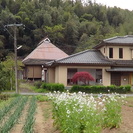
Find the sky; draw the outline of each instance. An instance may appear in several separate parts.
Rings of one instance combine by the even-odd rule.
[[[106,5],[112,7],[116,6],[121,8],[124,9],[133,10],[133,0],[92,0],[94,2],[95,1],[96,3],[100,3],[104,5]]]

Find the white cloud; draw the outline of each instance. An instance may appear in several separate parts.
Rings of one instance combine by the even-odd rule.
[[[121,8],[124,9],[133,10],[133,1],[132,0],[92,0],[93,3],[95,1],[96,3],[100,3],[104,5],[106,5],[112,7],[116,6]]]

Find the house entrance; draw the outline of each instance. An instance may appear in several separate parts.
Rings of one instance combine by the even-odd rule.
[[[121,84],[121,73],[118,73],[114,72],[116,73],[111,73],[111,85],[113,85],[120,86]]]

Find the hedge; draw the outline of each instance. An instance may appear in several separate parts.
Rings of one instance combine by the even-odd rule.
[[[65,90],[65,88],[63,84],[55,83],[43,83],[41,87],[42,88],[52,92],[55,91],[61,91],[61,92]]]
[[[78,91],[89,93],[116,93],[114,92],[119,93],[127,93],[131,92],[131,86],[130,85],[122,86],[117,86],[113,85],[109,86],[86,86],[74,85],[70,90],[70,92],[80,92]]]

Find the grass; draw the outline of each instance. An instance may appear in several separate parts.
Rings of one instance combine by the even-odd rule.
[[[20,88],[24,88],[29,90],[33,90],[34,88],[34,86],[32,84],[28,83],[23,83],[21,82],[19,86]]]
[[[24,88],[37,93],[47,93],[48,91],[44,89],[40,88],[39,89],[34,86],[33,84],[29,83],[20,83],[20,88]]]
[[[48,106],[47,107],[43,109],[43,113],[44,111],[43,115],[46,122],[47,118],[48,120],[50,116],[53,108],[52,107],[52,102],[48,101],[46,101],[48,102],[44,104],[47,104],[44,106]]]
[[[125,100],[126,101],[124,105],[131,107],[133,107],[133,97],[126,97]]]

